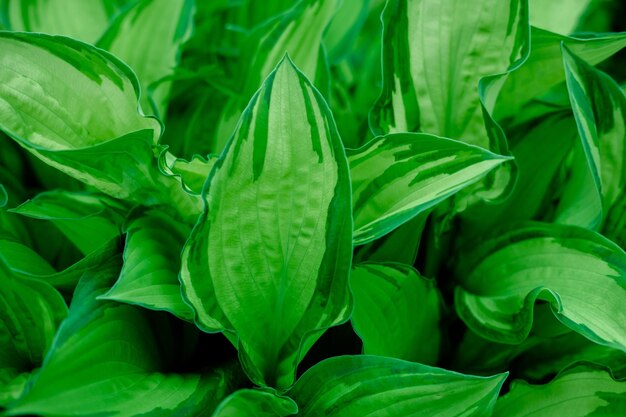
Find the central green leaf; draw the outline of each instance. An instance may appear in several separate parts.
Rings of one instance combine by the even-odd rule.
[[[244,113],[231,141],[209,177],[205,193],[206,207],[183,251],[183,266],[181,274],[185,295],[195,310],[197,324],[208,332],[226,331],[232,342],[238,338],[239,354],[246,372],[255,383],[284,389],[292,384],[297,363],[304,353],[303,342],[312,332],[319,338],[321,330],[347,320],[350,309],[350,298],[347,284],[352,254],[351,190],[348,163],[330,111],[320,94],[286,57],[269,76]],[[309,338],[305,346],[310,347],[315,338]]]

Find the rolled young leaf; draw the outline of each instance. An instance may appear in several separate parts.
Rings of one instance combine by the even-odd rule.
[[[313,331],[318,338],[324,329],[347,320],[351,308],[348,281],[352,252],[352,227],[350,177],[346,156],[329,109],[320,94],[288,58],[284,58],[266,80],[245,111],[232,139],[211,173],[206,185],[206,207],[184,248],[181,276],[185,295],[195,311],[197,325],[209,332],[230,332],[238,337],[239,355],[246,372],[256,384],[285,389],[293,383],[296,366],[302,356],[301,343]]]
[[[385,264],[365,263],[354,266],[351,273],[350,282],[354,300],[354,307],[351,319],[354,330],[362,340],[364,353],[389,357],[427,364],[435,364],[438,358],[441,338],[439,323],[441,303],[440,295],[433,280],[424,279],[414,268],[407,265],[389,263]]]
[[[626,351],[626,314],[622,307],[626,301],[626,253],[613,243],[596,233],[579,227],[537,223],[529,223],[523,227],[507,232],[486,241],[471,251],[458,263],[457,274],[461,282],[455,293],[455,303],[458,314],[470,328],[484,338],[503,343],[519,343],[527,337],[532,324],[534,303],[539,299],[550,303],[555,316],[568,327],[597,343]]]
[[[409,416],[420,417],[439,416],[443,417],[462,416],[489,416],[507,374],[484,377],[471,376],[415,363],[377,356],[360,355],[336,357],[324,360],[305,372],[288,394],[296,401],[300,409],[298,416],[307,417],[325,416],[330,417],[374,416]]]
[[[376,138],[359,149],[348,151],[353,194],[354,244],[363,244],[379,238],[467,186],[481,179],[490,171],[510,158],[494,154],[481,148],[453,140],[426,134],[405,133],[388,135]]]
[[[588,417],[617,416],[626,414],[626,404],[624,400],[626,393],[626,382],[615,381],[605,369],[586,366],[579,366],[568,370],[560,374],[550,383],[543,385],[530,385],[521,380],[513,382],[509,393],[498,399],[493,416],[498,417],[549,417],[559,415],[574,417]]]
[[[244,416],[267,417],[287,417],[298,413],[298,408],[295,402],[288,397],[280,396],[268,391],[248,389],[241,389],[230,395],[219,404],[212,416],[213,417],[237,417]]]

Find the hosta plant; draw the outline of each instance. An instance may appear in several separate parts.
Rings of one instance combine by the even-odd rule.
[[[620,1],[540,0],[267,0],[0,0],[0,416],[306,416],[626,416],[626,111],[623,6]]]

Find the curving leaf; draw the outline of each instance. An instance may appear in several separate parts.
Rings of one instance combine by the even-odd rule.
[[[521,58],[527,29],[527,6],[525,1],[513,0],[481,0],[470,2],[459,0],[442,1],[436,0],[390,0],[383,13],[383,93],[369,116],[373,131],[377,134],[421,131],[457,139],[489,149],[489,139],[483,118],[482,105],[477,89],[479,81],[484,76],[502,73],[510,68],[512,64]]]
[[[167,175],[178,176],[183,186],[187,191],[197,195],[201,194],[205,182],[217,160],[218,156],[214,154],[209,155],[205,158],[197,154],[192,157],[191,162],[181,158],[177,158],[172,154],[168,152],[163,152],[159,158],[159,165],[162,172]]]
[[[357,265],[351,271],[350,282],[355,304],[351,319],[355,331],[362,340],[364,353],[389,357],[427,364],[435,364],[438,360],[441,337],[439,325],[441,298],[433,280],[424,279],[414,268],[407,265],[389,263],[385,264],[366,263]]]
[[[617,83],[609,76],[597,70],[575,55],[564,45],[562,51],[569,95],[581,142],[577,153],[578,163],[574,168],[573,178],[564,191],[567,200],[560,205],[560,213],[557,213],[557,221],[595,229],[600,227],[611,208],[621,197],[626,186],[626,170],[624,166],[626,162],[626,97]]]
[[[562,415],[572,417],[589,417],[616,416],[626,414],[626,382],[619,382],[613,379],[604,369],[588,367],[576,367],[562,373],[549,383],[544,385],[530,385],[520,380],[514,381],[511,387],[511,391],[497,401],[493,417],[517,417],[530,416],[537,417]]]
[[[191,36],[195,6],[195,0],[142,0],[119,16],[98,42],[97,46],[107,50],[127,63],[137,75],[142,88],[141,106],[144,112],[164,118],[167,112],[171,83],[167,81],[160,83],[157,88],[157,82],[172,74],[179,62],[181,47]]]
[[[84,192],[73,192],[58,190],[41,193],[17,207],[8,211],[32,218],[44,220],[51,220],[56,226],[85,256],[100,247],[105,243],[120,235],[120,229],[122,221],[122,214],[125,208],[117,202],[102,195]]]
[[[296,366],[303,353],[300,348],[303,339],[313,331],[319,338],[321,330],[345,321],[351,309],[347,280],[352,256],[352,227],[349,168],[331,113],[320,94],[288,58],[284,58],[253,99],[243,116],[232,140],[207,181],[206,208],[184,249],[181,276],[185,295],[195,311],[197,324],[208,332],[233,332],[239,337],[238,350],[245,370],[255,383],[283,389],[292,384]]]
[[[36,414],[46,416],[70,415],[77,416],[107,415],[120,417],[142,415],[170,417],[175,411],[181,415],[206,415],[225,395],[228,375],[218,371],[206,375],[192,374],[160,374],[160,359],[155,336],[149,326],[149,319],[141,309],[117,303],[96,300],[97,296],[105,292],[119,272],[120,262],[116,257],[84,273],[74,295],[68,317],[61,326],[41,369],[28,392],[9,408],[7,415],[21,415]]]
[[[561,52],[561,44],[564,43],[571,51],[591,65],[595,65],[605,60],[626,46],[626,34],[620,33],[569,37],[553,33],[535,27],[531,29],[531,52],[525,61],[507,76],[502,85],[495,107],[495,116],[498,120],[516,115],[521,110],[522,106],[559,83],[565,81],[565,74],[563,70],[563,60]]]
[[[180,283],[178,279],[180,268],[180,253],[190,230],[188,226],[173,219],[162,210],[150,210],[146,212],[135,213],[124,227],[124,231],[127,235],[124,253],[124,261],[121,273],[115,285],[105,294],[98,298],[138,305],[150,309],[167,311],[184,320],[192,320],[193,316],[192,310],[182,299]]]
[[[354,245],[367,243],[384,235],[467,186],[481,179],[490,171],[510,158],[494,154],[481,148],[453,140],[426,134],[405,133],[388,135],[376,138],[361,148],[348,151],[353,194],[354,238]]]
[[[455,303],[458,314],[470,328],[484,338],[503,343],[519,343],[527,337],[533,321],[533,308],[537,299],[551,303],[553,314],[566,326],[597,343],[626,351],[626,314],[621,306],[626,302],[626,254],[613,243],[592,231],[572,226],[537,223],[530,223],[525,226],[505,233],[486,241],[467,254],[457,265],[457,275],[462,283],[455,291]]]
[[[95,43],[109,26],[111,20],[123,6],[124,0],[53,0],[0,0],[0,23],[4,24],[7,29],[15,31],[40,32],[55,35],[63,35],[84,41],[88,43]]]
[[[267,417],[287,417],[298,413],[298,408],[295,402],[288,397],[280,396],[270,392],[254,389],[241,389],[228,396],[217,408],[211,417],[237,417],[244,416]]]
[[[308,417],[320,416],[337,417],[368,416],[442,416],[485,416],[490,414],[506,374],[484,377],[471,376],[415,363],[385,357],[361,355],[336,357],[324,360],[307,371],[288,394],[298,403],[300,410],[297,416]]]

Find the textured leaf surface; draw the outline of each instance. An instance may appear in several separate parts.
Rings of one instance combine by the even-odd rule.
[[[621,306],[626,302],[626,254],[614,244],[596,233],[577,227],[532,223],[487,241],[472,251],[458,267],[458,275],[462,282],[455,295],[457,312],[470,328],[485,338],[506,343],[519,343],[527,337],[533,318],[533,306],[537,299],[548,301],[555,315],[562,323],[597,343],[626,351],[626,314]]]
[[[287,397],[278,396],[272,393],[259,390],[245,389],[241,389],[228,396],[217,408],[212,417],[234,417],[245,416],[268,417],[284,417],[297,414],[298,408],[294,401]]]
[[[32,387],[9,411],[8,415],[38,414],[48,416],[66,415],[85,416],[98,415],[125,416],[129,417],[147,413],[151,416],[169,416],[175,411],[189,415],[206,415],[213,405],[224,396],[225,376],[218,373],[205,375],[187,374],[182,375],[157,373],[160,369],[160,361],[156,339],[149,326],[147,317],[143,311],[134,307],[116,303],[96,300],[110,285],[119,272],[119,260],[111,259],[107,263],[85,272],[73,298],[68,317],[63,323]]]
[[[354,300],[354,308],[351,318],[355,331],[363,341],[363,353],[390,357],[427,364],[433,364],[437,362],[441,337],[439,324],[440,314],[440,296],[434,281],[425,279],[412,267],[399,264],[366,264],[357,265],[351,272],[350,282]]]
[[[484,416],[490,414],[501,386],[507,376],[503,374],[490,377],[479,377],[460,374],[442,369],[385,357],[361,355],[330,358],[316,365],[304,374],[288,394],[296,400],[300,408],[299,416],[310,417],[322,415],[332,417],[370,416],[375,417],[392,416]]]
[[[376,138],[361,148],[349,151],[348,155],[352,182],[353,200],[353,213],[355,226],[354,237],[354,244],[363,244],[382,236],[467,186],[481,179],[490,171],[509,159],[474,146],[468,145],[461,142],[430,135],[405,133],[406,134],[393,134]]]
[[[514,381],[510,392],[497,401],[493,417],[517,417],[530,416],[537,417],[561,415],[573,417],[587,417],[616,416],[626,414],[626,383],[616,381],[604,370],[592,368],[578,367],[565,372],[546,385],[530,385],[522,381]]]
[[[155,83],[165,77],[170,75],[178,64],[181,46],[189,37],[191,33],[194,13],[194,0],[142,0],[117,18],[113,24],[99,41],[98,46],[107,50],[127,63],[137,75],[142,88],[141,107],[147,113],[165,117],[169,101],[171,82],[163,82],[157,89]]]
[[[180,269],[180,253],[190,230],[188,226],[180,223],[173,219],[164,212],[159,210],[151,210],[134,216],[127,224],[124,231],[127,235],[124,253],[124,262],[118,281],[107,293],[99,298],[134,304],[156,310],[165,310],[187,321],[193,318],[192,311],[183,301],[178,276]]]
[[[347,284],[352,250],[352,228],[349,168],[331,113],[319,93],[286,57],[265,82],[243,115],[231,142],[208,179],[205,211],[194,229],[184,250],[181,276],[186,296],[195,309],[197,323],[206,330],[233,332],[239,337],[239,353],[246,372],[256,384],[287,388],[293,381],[295,368],[299,360],[301,342],[309,332],[318,331],[346,320],[350,310],[350,298]]]
[[[512,0],[481,0],[470,2],[459,0],[442,1],[436,0],[394,0],[387,3],[383,16],[384,30],[383,39],[383,92],[371,115],[372,129],[378,134],[421,131],[462,140],[485,148],[489,148],[489,139],[485,129],[477,86],[480,79],[485,76],[501,73],[522,56],[521,39],[525,36],[527,7],[524,1]]]

